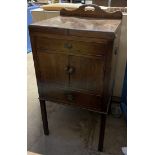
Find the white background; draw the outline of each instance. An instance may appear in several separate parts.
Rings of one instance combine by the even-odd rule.
[[[155,14],[153,0],[128,0],[128,61],[127,59],[128,67],[128,155],[155,155],[155,47]],[[5,155],[27,155],[27,80],[27,9],[27,3],[25,0],[21,1],[10,0],[12,1],[1,1],[0,16],[0,68],[0,141],[0,154]]]

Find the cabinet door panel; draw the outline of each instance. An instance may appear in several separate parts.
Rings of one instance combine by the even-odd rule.
[[[49,86],[49,87],[53,86],[66,87],[68,84],[68,76],[65,71],[65,68],[68,64],[68,56],[64,54],[58,54],[56,53],[50,54],[42,52],[38,52],[39,70],[40,68],[41,78],[41,83],[45,85],[45,84]]]
[[[97,94],[101,94],[102,92],[103,87],[104,69],[104,57],[90,57],[74,56],[70,56],[69,60],[70,62],[70,66],[74,68],[74,72],[70,75],[70,87],[74,89],[82,90],[90,92]]]

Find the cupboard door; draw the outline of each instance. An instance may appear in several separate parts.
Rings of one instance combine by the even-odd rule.
[[[80,90],[85,91],[91,93],[89,92],[96,94],[101,94],[102,92],[103,87],[104,69],[104,57],[96,57],[78,56],[71,56],[69,57],[70,69],[71,67],[73,71],[70,75],[70,87],[76,90]]]
[[[63,87],[63,88],[68,86],[69,77],[67,73],[66,75],[65,69],[68,64],[68,56],[64,54],[60,54],[56,53],[50,54],[42,52],[38,52],[38,58],[40,74],[40,84],[44,95],[46,95],[52,91],[57,89],[54,88],[59,87]]]

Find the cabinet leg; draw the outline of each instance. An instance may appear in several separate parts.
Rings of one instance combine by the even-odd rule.
[[[44,133],[45,135],[49,135],[48,123],[47,116],[46,107],[45,100],[40,100],[40,105],[42,118],[43,124]]]
[[[101,118],[100,127],[100,133],[99,138],[98,151],[103,152],[103,147],[104,137],[105,129],[106,115],[105,114],[101,114],[100,118],[101,116],[100,120]]]

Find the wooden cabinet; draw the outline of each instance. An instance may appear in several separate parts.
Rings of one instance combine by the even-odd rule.
[[[101,115],[101,128],[99,142],[99,151],[102,151],[103,145],[105,122],[105,118],[108,111],[109,104],[112,93],[114,82],[115,69],[117,57],[120,25],[121,23],[122,13],[118,11],[113,13],[108,13],[102,10],[97,5],[82,5],[79,9],[72,11],[63,10],[60,12],[61,16],[46,20],[35,23],[29,26],[35,68],[39,94],[44,130],[44,134],[49,134],[46,110],[45,101],[53,101],[60,104],[68,105],[85,109],[100,113]],[[94,11],[85,11],[85,7],[89,6],[94,7]]]
[[[99,6],[104,10],[110,11],[114,11],[118,10],[122,12],[123,16],[122,15],[121,30],[119,45],[119,54],[117,56],[118,61],[116,69],[115,80],[115,82],[112,97],[114,100],[116,97],[117,101],[120,101],[121,95],[122,93],[123,81],[125,73],[126,62],[127,56],[127,8],[114,7],[110,7],[110,8]],[[40,8],[32,10],[32,14],[33,22],[37,22],[43,20],[52,18],[60,15],[60,11],[47,11]],[[96,4],[98,5],[97,2]]]

